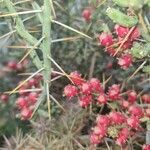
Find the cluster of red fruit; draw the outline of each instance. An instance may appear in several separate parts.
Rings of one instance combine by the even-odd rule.
[[[26,58],[23,62],[22,60],[22,63],[17,63],[17,61],[13,60],[9,61],[6,66],[10,71],[14,71],[19,72],[24,71],[24,70],[26,67],[28,63],[28,61]],[[0,96],[0,100],[5,103],[7,103],[9,99],[9,96],[6,94],[1,94]]]
[[[113,35],[110,33],[103,32],[98,38],[100,45],[104,46],[105,47],[105,51],[112,56],[119,56],[118,60],[118,64],[122,67],[120,68],[126,69],[132,65],[133,59],[131,54],[130,53],[129,49],[133,46],[133,42],[137,40],[140,36],[140,32],[137,26],[130,28],[121,26],[116,24],[114,28],[117,38],[113,38]]]
[[[128,97],[127,100],[122,96],[120,88],[120,85],[114,84],[113,85],[109,87],[107,92],[104,92],[104,90],[102,84],[97,78],[92,78],[89,80],[88,81],[82,78],[80,73],[79,73],[76,71],[72,72],[71,72],[69,76],[73,84],[74,85],[68,84],[70,85],[65,86],[64,90],[64,94],[69,100],[72,98],[77,96],[79,98],[79,102],[80,106],[85,108],[88,107],[91,102],[93,103],[97,103],[98,105],[103,104],[107,104],[105,103],[114,101],[118,102],[120,106],[122,106],[123,109],[127,108],[135,103],[137,99],[137,95],[136,91],[132,90],[130,90],[126,91],[123,95]],[[150,95],[146,94],[145,93],[142,97],[143,102],[148,103],[150,103]],[[95,100],[97,101],[92,101]]]
[[[136,105],[132,105],[124,112],[119,112],[113,111],[108,114],[98,116],[96,120],[96,125],[92,130],[92,132],[90,138],[92,144],[98,144],[103,141],[101,140],[105,137],[108,136],[116,139],[116,144],[123,146],[126,142],[128,138],[128,137],[132,137],[136,132],[142,131],[142,129],[140,125],[141,121],[140,119],[143,117],[144,117],[144,111],[140,106]]]
[[[104,93],[103,90],[102,86],[99,80],[95,78],[90,79],[89,81],[85,81],[81,76],[81,74],[76,71],[71,73],[70,73],[69,77],[70,77],[74,85],[68,84],[70,85],[67,85],[64,89],[64,94],[69,100],[74,97],[77,96],[79,97],[79,102],[80,106],[85,108],[89,106],[92,101],[93,97],[97,95],[93,95],[96,94],[101,93],[101,97],[102,97],[102,93]],[[106,103],[107,100],[106,99],[105,95],[103,94],[102,103]],[[101,103],[100,100],[99,103]]]
[[[38,75],[33,78],[32,78],[27,82],[25,83],[27,84],[22,85],[19,90],[19,97],[17,99],[16,104],[18,108],[20,111],[20,118],[23,120],[27,120],[31,118],[33,109],[34,109],[34,106],[37,101],[38,96],[39,98],[40,91],[36,92],[32,92],[35,90],[33,89],[41,87],[40,86],[41,77],[42,76]],[[33,91],[31,92],[29,91]]]
[[[7,66],[10,70],[18,72],[24,71],[24,68],[25,70],[27,63],[28,65],[28,60],[26,59],[20,63],[16,63],[18,62],[14,60],[9,61],[7,64]]]
[[[128,121],[126,117],[123,113],[117,112],[113,111],[115,112],[110,112],[110,114],[108,115],[99,115],[96,120],[96,125],[92,130],[91,134],[90,135],[90,140],[92,144],[100,144],[98,143],[102,142],[103,138],[107,136],[108,134],[108,136],[116,139],[116,144],[120,145],[121,147],[126,142],[130,134],[130,130],[131,130],[132,130],[132,126],[131,129],[130,128],[130,124],[128,124]],[[137,122],[136,122],[137,124],[139,123]]]
[[[119,56],[118,60],[118,64],[119,64],[121,68],[125,69],[129,68],[132,64],[133,60],[132,55],[131,55],[129,50],[132,46],[134,41],[136,41],[140,36],[141,35],[139,30],[137,26],[130,28],[121,26],[117,24],[116,24],[114,28],[115,36],[114,36],[115,38],[114,39],[112,34],[107,32],[103,32],[98,38],[100,45],[101,45],[105,47],[105,51],[112,56]],[[92,17],[91,8],[87,8],[83,10],[82,15],[82,16],[86,22],[88,22],[90,21]]]
[[[140,130],[141,128],[140,124],[141,122],[141,118],[145,116],[150,118],[150,108],[144,108],[137,104],[138,100],[138,95],[136,91],[134,90],[129,90],[121,94],[121,90],[120,85],[114,84],[108,88],[107,92],[105,92],[105,90],[100,82],[97,78],[93,78],[88,81],[87,81],[81,77],[81,74],[76,71],[71,73],[70,74],[69,76],[72,81],[73,85],[69,84],[64,89],[64,94],[69,100],[74,97],[78,97],[79,102],[80,106],[85,108],[89,106],[91,103],[96,104],[99,106],[103,104],[109,104],[108,106],[115,102],[118,106],[119,110],[121,109],[124,113],[114,111],[114,110],[108,114],[99,116],[97,117],[96,126],[94,127],[90,137],[91,141],[93,144],[97,144],[101,142],[104,137],[108,135],[109,136],[116,138],[116,143],[119,145],[123,145],[127,141],[128,137],[134,135],[132,134]],[[141,98],[144,104],[145,103],[150,103],[150,95],[146,94],[144,94]],[[115,137],[114,135],[114,131],[116,132]]]

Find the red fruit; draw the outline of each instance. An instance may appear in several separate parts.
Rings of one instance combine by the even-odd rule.
[[[103,90],[102,86],[100,82],[97,78],[91,78],[89,82],[92,90],[94,92],[103,92]]]
[[[141,34],[139,29],[137,28],[139,27],[135,27],[131,34],[129,38],[130,38],[131,41],[135,40],[140,37]]]
[[[5,94],[2,94],[0,97],[0,99],[1,101],[6,103],[7,101],[8,103],[9,97],[9,96]]]
[[[132,41],[128,40],[126,41],[125,41],[121,47],[123,50],[130,49],[132,47],[133,43]],[[122,43],[124,39],[120,38],[119,39],[120,46],[121,44]]]
[[[101,104],[106,104],[107,102],[107,98],[105,94],[100,94],[97,99],[98,103]]]
[[[25,86],[21,86],[23,87],[19,88],[19,94],[22,96],[27,96],[29,92],[24,91],[26,90],[26,87]]]
[[[92,100],[92,96],[90,95],[86,95],[79,97],[79,105],[84,108],[88,107]]]
[[[98,126],[106,126],[107,127],[110,123],[110,118],[108,116],[104,115],[98,115],[96,119],[96,122]]]
[[[90,135],[90,143],[96,145],[94,144],[99,144],[101,142],[101,138],[97,135],[93,133]]]
[[[106,47],[105,51],[111,56],[112,56],[116,53],[116,49],[112,47]]]
[[[28,99],[29,103],[34,104],[35,104],[39,95],[37,94],[39,93],[33,92],[28,95]]]
[[[131,116],[131,117],[127,119],[127,123],[131,128],[136,129],[138,128],[140,123],[139,118],[135,116]]]
[[[119,58],[118,59],[118,66],[119,64],[121,68],[125,69],[129,68],[132,64],[132,60],[133,62],[132,57],[130,54],[126,54],[124,55]]]
[[[76,87],[72,85],[67,85],[64,89],[64,93],[66,97],[71,98],[77,95],[78,93],[78,91]]]
[[[19,97],[16,102],[16,106],[17,105],[19,109],[23,109],[23,108],[28,106],[28,104],[27,100],[23,97]]]
[[[80,84],[84,83],[84,79],[81,78],[81,74],[76,71],[72,72],[71,72],[69,76],[70,76],[71,79],[75,85],[82,85]]]
[[[118,112],[110,112],[109,116],[112,124],[121,124],[125,122],[126,122],[126,118],[122,113]]]
[[[91,94],[92,91],[91,84],[88,82],[84,83],[81,85],[81,93],[86,94]]]
[[[150,150],[150,144],[146,144],[144,145],[143,146],[143,150]]]
[[[113,38],[111,34],[109,33],[104,32],[98,37],[100,44],[103,46],[107,46],[105,47],[112,45],[113,43]]]
[[[27,120],[31,118],[32,114],[32,111],[28,108],[26,107],[22,109],[21,112],[21,119],[23,120]]]
[[[42,79],[42,75],[38,74],[35,76],[34,75],[34,79],[38,82],[40,82]]]
[[[106,135],[107,131],[107,130],[106,126],[95,126],[93,129],[93,133],[97,135],[99,135],[100,138],[102,138]]]
[[[145,109],[146,116],[149,117],[150,117],[150,108],[146,108],[148,109]]]
[[[112,69],[113,65],[113,63],[112,62],[108,62],[106,66],[107,69]]]
[[[17,68],[17,62],[13,60],[11,61],[9,61],[7,65],[7,67],[13,70],[16,70]]]
[[[17,63],[16,70],[19,71],[23,71],[24,69],[24,68],[23,64],[19,63]]]
[[[91,19],[91,13],[90,9],[84,9],[82,13],[82,17],[86,20],[84,21],[90,21]]]
[[[142,108],[138,106],[133,105],[129,107],[129,112],[130,114],[139,118],[143,116],[143,112]]]
[[[128,101],[124,100],[122,100],[121,105],[124,109],[127,109],[130,105],[130,103]]]
[[[38,80],[37,80],[33,78],[31,78],[28,82],[29,87],[36,86],[38,85]]]
[[[122,38],[126,36],[128,34],[129,30],[129,28],[121,26],[117,24],[116,24],[114,28],[117,35]]]
[[[148,103],[150,103],[150,94],[143,94],[145,95],[141,95],[143,96],[141,97],[143,102]]]
[[[137,94],[135,90],[130,90],[132,91],[128,91],[128,100],[130,103],[134,103],[135,102],[137,98]]]
[[[124,145],[125,144],[130,133],[129,132],[128,128],[122,128],[124,129],[120,129],[122,130],[120,131],[116,140],[116,144],[120,146]]]
[[[110,87],[109,88],[108,93],[107,93],[110,100],[116,100],[120,98],[120,85],[115,84]]]

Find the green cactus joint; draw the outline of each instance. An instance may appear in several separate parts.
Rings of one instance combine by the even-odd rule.
[[[135,26],[138,22],[138,18],[135,16],[129,16],[120,11],[120,10],[112,8],[108,7],[110,8],[107,8],[106,12],[109,18],[113,20],[113,22],[114,22],[125,27],[131,27]]]

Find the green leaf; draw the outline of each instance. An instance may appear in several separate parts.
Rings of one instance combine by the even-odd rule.
[[[135,16],[129,16],[120,11],[120,10],[112,8],[109,7],[106,11],[106,12],[110,19],[111,19],[116,23],[126,27],[131,27],[135,26],[138,22],[138,18]]]
[[[137,10],[142,8],[144,4],[144,1],[142,0],[130,0],[129,3],[129,7],[133,8],[133,9]]]
[[[127,0],[113,0],[113,2],[117,4],[119,6],[124,7],[128,7],[130,5],[128,3],[130,2]]]
[[[133,57],[140,59],[141,59],[148,56],[149,54],[150,56],[150,44],[149,43],[145,44],[144,45],[139,43],[135,43],[131,49],[131,54],[132,52]]]
[[[144,4],[144,1],[142,0],[113,0],[113,2],[115,2],[118,6],[125,7],[129,7],[134,9],[137,10],[142,8]]]
[[[150,74],[150,65],[146,65],[148,66],[144,66],[143,71],[144,72]]]

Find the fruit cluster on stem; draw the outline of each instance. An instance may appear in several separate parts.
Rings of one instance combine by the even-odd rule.
[[[89,80],[82,78],[81,74],[76,71],[72,72],[71,72],[69,76],[72,82],[72,84],[67,85],[64,89],[64,94],[70,102],[74,97],[78,98],[79,105],[84,108],[86,108],[90,105],[92,105],[92,107],[100,107],[104,105],[106,105],[109,109],[109,111],[104,115],[98,114],[96,120],[95,127],[92,128],[90,136],[90,140],[92,144],[98,144],[102,142],[105,137],[110,137],[114,139],[118,145],[123,146],[130,136],[131,138],[134,134],[143,130],[141,125],[142,121],[141,122],[142,118],[146,117],[150,118],[150,108],[146,105],[146,107],[143,107],[143,106],[139,104],[139,98],[138,93],[134,90],[132,89],[122,92],[121,86],[118,84],[114,84],[108,87],[108,89],[104,89],[102,85],[104,85],[96,78],[92,78]],[[148,104],[150,103],[150,95],[145,93],[141,97],[142,103],[144,104]],[[117,106],[117,108],[109,107],[114,104],[118,105]]]

